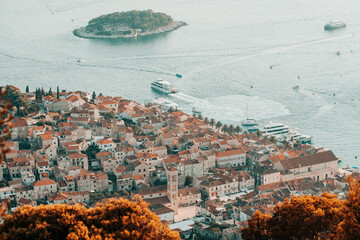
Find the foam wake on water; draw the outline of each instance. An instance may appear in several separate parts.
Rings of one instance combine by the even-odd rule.
[[[186,113],[191,113],[193,107],[198,107],[201,109],[203,117],[213,118],[217,121],[232,122],[240,123],[246,116],[249,118],[253,118],[260,120],[279,117],[289,115],[290,111],[282,104],[274,101],[261,98],[242,95],[232,95],[202,99],[194,97],[184,93],[177,93],[169,95],[172,100],[177,102],[183,109]]]

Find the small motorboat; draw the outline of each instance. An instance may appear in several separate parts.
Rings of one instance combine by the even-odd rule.
[[[200,116],[201,112],[201,109],[198,107],[194,107],[193,106],[192,111],[194,114],[199,114]]]
[[[76,61],[79,63],[83,62],[84,60],[80,58]]]
[[[176,77],[181,78],[182,78],[182,75],[178,73],[177,72]]]
[[[341,49],[340,51],[339,49],[336,53],[337,55],[341,55],[342,53]]]
[[[299,85],[297,85],[292,88],[295,90],[299,90],[300,86],[299,88]]]

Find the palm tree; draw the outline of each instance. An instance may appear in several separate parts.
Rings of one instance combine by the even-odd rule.
[[[215,120],[212,118],[209,123],[211,126],[213,128],[215,124]]]
[[[231,123],[228,130],[229,135],[231,135],[234,131],[234,127]]]
[[[271,136],[269,140],[270,142],[275,143],[276,141],[275,137],[273,136]]]
[[[257,131],[256,132],[257,137],[260,137],[262,134],[259,130]]]
[[[224,133],[228,132],[228,127],[225,123],[225,125],[223,125],[222,130],[223,134]]]
[[[242,130],[239,126],[236,126],[235,131],[238,135]]]
[[[222,124],[219,120],[216,124],[216,128],[219,129],[221,128]]]
[[[285,149],[289,148],[289,142],[284,139],[282,142],[281,142],[284,148]]]

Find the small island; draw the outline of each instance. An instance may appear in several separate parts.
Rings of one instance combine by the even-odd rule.
[[[117,12],[100,16],[89,21],[87,27],[82,27],[73,31],[74,35],[83,38],[130,38],[140,36],[144,36],[172,31],[182,26],[186,25],[186,23],[181,21],[174,21],[171,16],[158,12],[154,12],[150,10],[141,11],[133,10],[126,12]]]

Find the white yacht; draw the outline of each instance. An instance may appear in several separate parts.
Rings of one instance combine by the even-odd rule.
[[[270,123],[268,124],[263,126],[260,130],[261,133],[266,136],[274,136],[279,142],[283,141],[283,140],[296,142],[299,141],[302,143],[311,143],[312,137],[313,136],[305,135],[301,134],[292,128],[286,125],[279,123]]]
[[[298,141],[302,143],[311,143],[312,137],[312,136],[307,135],[303,135],[294,130],[292,130],[287,134],[283,136],[281,140],[291,141],[296,142]]]
[[[341,28],[345,28],[346,27],[346,23],[344,21],[336,20],[335,21],[331,21],[324,26],[324,30],[330,31]]]
[[[151,102],[162,107],[162,110],[166,111],[170,109],[173,109],[175,111],[181,111],[182,109],[178,104],[168,99],[159,97],[155,99]]]
[[[151,88],[159,91],[166,94],[174,93],[178,92],[178,90],[172,86],[172,84],[168,82],[161,79],[159,79],[157,80],[152,82],[151,84]]]
[[[289,127],[286,125],[279,123],[272,123],[272,122],[270,123],[265,125],[259,129],[262,134],[265,135],[270,136],[283,135],[289,133]]]

